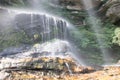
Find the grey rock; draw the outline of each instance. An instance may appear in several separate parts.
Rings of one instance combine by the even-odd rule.
[[[18,47],[10,47],[3,50],[0,54],[0,56],[5,57],[12,55],[13,55],[24,52],[30,49],[30,46],[28,45],[22,45]]]

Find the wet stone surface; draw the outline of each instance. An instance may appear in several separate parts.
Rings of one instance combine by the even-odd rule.
[[[19,65],[16,63],[17,66],[9,66],[2,69],[1,70],[1,74],[4,75],[2,74],[7,74],[4,78],[3,76],[3,80],[10,80],[8,79],[13,80],[40,80],[45,78],[45,80],[47,79],[48,80],[50,79],[51,80],[55,78],[57,79],[58,77],[58,79],[63,76],[66,75],[75,75],[80,74],[93,72],[94,70],[93,68],[89,67],[85,67],[78,65],[77,64],[72,58],[68,57],[63,58],[57,57],[43,57],[39,58],[28,58],[19,60],[19,63],[21,63],[21,65]],[[7,62],[6,60],[5,62]]]
[[[70,74],[63,71],[60,75],[59,72],[59,71],[42,70],[38,71],[40,70],[37,71],[33,70],[15,70],[17,71],[13,70],[8,72],[9,75],[10,73],[10,76],[8,76],[3,80],[119,80],[120,78],[120,67],[116,66],[106,66],[103,70],[91,72],[92,73],[86,73],[82,74],[84,73]]]

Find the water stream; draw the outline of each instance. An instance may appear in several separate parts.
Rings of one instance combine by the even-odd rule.
[[[82,4],[83,3],[86,10],[89,16],[88,21],[91,26],[92,24],[91,28],[95,33],[97,43],[98,43],[100,50],[101,51],[104,62],[104,64],[110,64],[112,61],[111,62],[112,58],[110,55],[109,49],[108,51],[105,47],[104,49],[104,47],[106,43],[105,43],[104,39],[100,38],[99,35],[99,34],[103,32],[102,29],[101,31],[102,26],[98,20],[97,22],[98,18],[96,14],[95,15],[94,5],[92,0],[82,0]]]
[[[68,68],[68,70],[71,76],[73,74],[68,63],[65,63],[67,68]]]

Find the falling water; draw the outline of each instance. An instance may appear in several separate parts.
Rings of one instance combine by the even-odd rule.
[[[17,14],[15,18],[16,26],[22,30],[23,30],[28,33],[29,36],[33,36],[39,34],[40,34],[40,35],[42,38],[42,42],[46,42],[52,39],[58,39],[65,40],[65,39],[67,36],[67,25],[66,21],[56,17],[52,17],[45,14],[35,13],[37,14],[33,13],[19,13],[21,14]],[[30,31],[31,33],[28,32]]]
[[[32,37],[33,40],[37,40],[35,39],[39,37],[42,38],[38,41],[42,43],[41,44],[39,43],[37,47],[35,47],[34,51],[35,52],[31,51],[34,47],[26,52],[18,53],[14,55],[8,56],[7,57],[16,59],[19,58],[31,57],[32,56],[37,54],[32,54],[36,52],[37,52],[41,54],[44,53],[51,53],[50,58],[51,56],[55,57],[59,55],[59,54],[69,54],[74,58],[81,64],[83,64],[83,63],[80,57],[77,57],[77,55],[74,55],[77,53],[73,45],[69,42],[68,27],[70,27],[69,23],[65,20],[59,17],[54,16],[47,13],[43,11],[44,7],[42,3],[44,3],[47,1],[41,0],[42,1],[36,0],[31,0],[30,2],[34,9],[39,9],[39,11],[33,11],[13,9],[9,9],[14,13],[14,15],[13,19],[14,25],[18,31],[21,30],[25,32],[25,33],[28,37]],[[67,66],[70,73],[71,75],[72,73],[70,69],[70,67],[66,62],[66,66]],[[63,56],[65,55],[61,55]],[[39,57],[38,55],[37,57]]]
[[[95,32],[96,38],[99,45],[99,47],[101,51],[103,59],[105,62],[105,64],[107,64],[111,63],[111,58],[109,54],[110,52],[106,49],[104,48],[105,42],[105,41],[98,36],[100,32],[101,33],[102,32],[101,27],[102,25],[99,24],[99,22],[96,22],[97,18],[97,14],[96,16],[95,11],[93,8],[94,8],[93,3],[93,1],[91,0],[82,0],[83,3],[85,8],[86,9],[89,16],[88,20],[91,25],[92,25],[91,29]]]
[[[36,37],[40,36],[39,44],[37,44],[37,48],[36,45],[32,47],[35,47],[34,49],[29,49],[31,50],[25,53],[23,52],[24,53],[19,53],[16,55],[9,54],[13,56],[11,57],[17,58],[17,56],[22,57],[20,58],[27,56],[32,55],[28,53],[37,53],[35,52],[42,53],[52,53],[52,55],[50,55],[55,57],[56,55],[63,54],[62,56],[64,56],[64,53],[70,54],[73,58],[81,64],[83,64],[82,59],[75,54],[80,54],[76,51],[74,44],[73,46],[71,42],[70,44],[69,35],[69,30],[71,27],[71,25],[65,20],[59,17],[58,17],[45,13],[34,11],[19,10],[15,9],[8,9],[8,11],[12,11],[8,14],[13,14],[14,12],[14,16],[12,20],[13,20],[14,24],[15,28],[19,31],[21,30],[25,32],[25,34],[29,37],[33,37],[31,38],[36,39]],[[7,55],[10,57],[12,56]],[[30,51],[33,50],[32,52]]]
[[[73,74],[68,63],[65,63],[67,68],[68,68],[68,70],[71,76]]]

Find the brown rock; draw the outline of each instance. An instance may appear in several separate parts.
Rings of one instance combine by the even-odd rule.
[[[61,0],[59,1],[61,5],[66,7],[67,9],[74,10],[80,10],[84,9],[84,7],[82,1],[83,0]],[[101,0],[92,0],[93,6],[93,8],[97,7],[101,4]]]
[[[100,15],[103,14],[105,14],[107,18],[108,17],[111,21],[112,22],[118,24],[120,19],[120,0],[108,0],[107,3],[106,3],[101,7],[99,11],[98,11]]]

